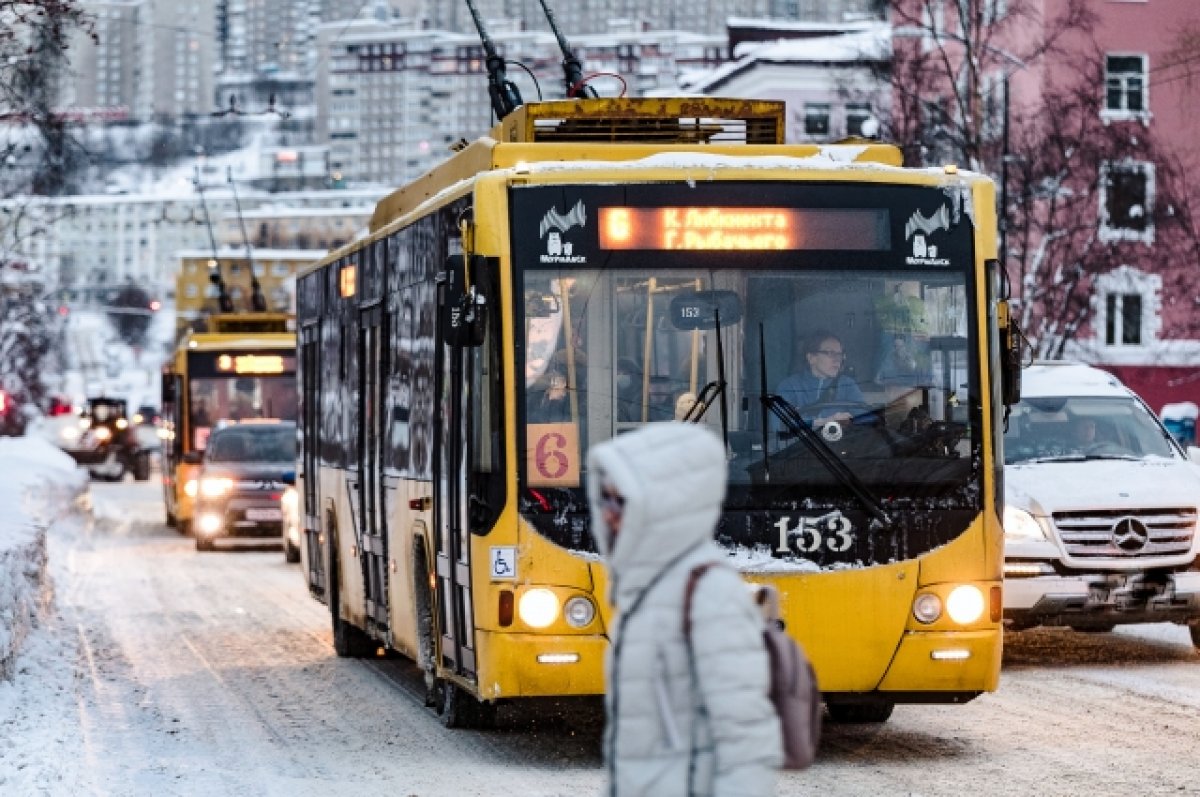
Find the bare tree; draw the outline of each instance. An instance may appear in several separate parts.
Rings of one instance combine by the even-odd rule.
[[[1170,158],[1141,122],[1104,119],[1105,58],[1091,39],[1097,21],[1086,0],[1064,0],[1051,20],[1038,16],[1045,4],[1030,0],[890,0],[896,38],[890,75],[893,92],[891,135],[904,146],[908,164],[955,162],[992,176],[999,184],[1002,256],[1020,309],[1018,319],[1039,357],[1060,358],[1097,317],[1096,278],[1140,259],[1146,243],[1153,242],[1157,251],[1195,250],[1196,241],[1186,189]],[[1035,99],[1009,97],[1009,87],[1019,72],[1044,68]],[[1130,201],[1140,183],[1143,199]],[[1094,330],[1103,335],[1122,334],[1118,330]],[[1050,80],[1049,76],[1072,75],[1069,80]],[[1124,224],[1111,224],[1118,215]]]
[[[73,172],[82,162],[82,151],[71,135],[66,118],[55,109],[61,83],[67,71],[67,52],[72,34],[80,28],[90,31],[90,17],[75,0],[0,0],[0,197],[59,193],[66,187]]]

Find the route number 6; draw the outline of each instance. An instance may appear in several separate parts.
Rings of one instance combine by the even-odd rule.
[[[580,477],[578,430],[574,424],[568,423],[528,424],[526,444],[526,469],[528,484],[533,487],[556,486],[563,487],[578,486]]]

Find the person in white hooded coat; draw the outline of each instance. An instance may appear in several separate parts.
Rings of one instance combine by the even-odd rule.
[[[692,424],[656,423],[592,447],[588,455],[588,490],[596,542],[607,562],[617,621],[608,655],[604,754],[612,797],[731,796],[755,797],[773,794],[782,756],[781,727],[769,698],[769,661],[762,637],[763,620],[738,572],[727,566],[712,567],[698,580],[692,600],[691,655],[681,624],[689,574],[697,565],[729,558],[712,540],[726,487],[726,450],[712,433]]]

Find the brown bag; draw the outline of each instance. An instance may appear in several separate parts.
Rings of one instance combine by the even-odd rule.
[[[815,760],[819,744],[822,719],[820,694],[812,667],[799,645],[783,629],[778,608],[778,595],[773,586],[755,584],[755,599],[764,615],[763,641],[769,656],[770,670],[769,697],[781,724],[784,759],[783,768],[789,770],[807,769]],[[717,563],[711,562],[696,566],[690,573],[686,588],[683,615],[683,630],[690,656],[691,652],[691,607],[693,594],[700,577]]]

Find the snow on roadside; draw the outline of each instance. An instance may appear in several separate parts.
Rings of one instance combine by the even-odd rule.
[[[28,436],[19,438],[0,438],[0,547],[0,680],[8,677],[24,640],[48,598],[46,540],[46,528],[76,506],[87,501],[89,480],[87,474],[66,454],[41,437]]]

